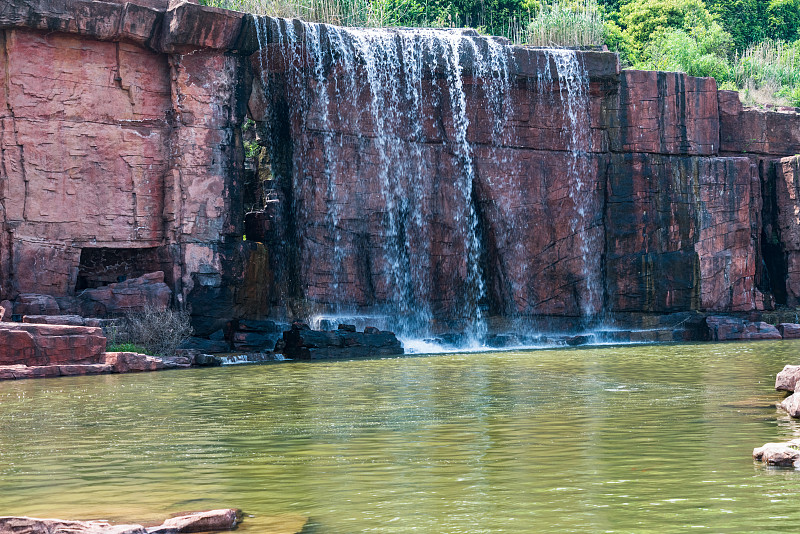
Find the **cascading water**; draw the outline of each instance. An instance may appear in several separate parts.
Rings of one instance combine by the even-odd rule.
[[[589,153],[592,143],[590,126],[591,122],[589,107],[588,76],[584,67],[574,50],[555,49],[548,51],[555,64],[562,107],[568,128],[567,133],[568,171],[569,194],[574,204],[575,214],[571,220],[571,232],[583,234],[578,238],[583,274],[583,290],[580,304],[583,317],[590,321],[600,312],[602,306],[600,257],[595,236],[591,231],[589,222],[593,214],[592,208],[594,197],[589,169]]]
[[[293,128],[305,131],[302,146],[295,146],[292,185],[298,200],[293,207],[300,232],[301,262],[325,266],[315,273],[318,284],[308,288],[306,297],[325,304],[324,316],[359,317],[363,309],[384,311],[387,326],[403,337],[423,338],[431,334],[431,322],[442,312],[461,319],[457,327],[466,334],[461,343],[482,345],[486,337],[487,274],[484,269],[480,214],[477,206],[475,140],[470,138],[471,103],[478,97],[490,124],[490,139],[476,141],[492,150],[515,143],[508,124],[514,113],[511,96],[514,55],[507,44],[469,32],[422,29],[352,29],[281,19],[257,18],[256,28],[263,52],[271,43],[279,50],[259,55],[264,91],[269,92],[269,72],[282,71]],[[564,118],[571,200],[575,207],[571,232],[583,233],[591,203],[582,197],[591,194],[585,165],[589,149],[588,78],[573,50],[549,51],[538,81],[539,95],[553,98],[551,87],[557,82]],[[586,316],[595,313],[599,295],[599,263],[591,259],[592,245],[585,236],[580,245],[584,272],[582,311]],[[437,294],[442,274],[457,273],[459,284],[453,296]],[[380,231],[374,230],[374,217],[380,217]],[[354,208],[356,202],[363,202],[363,213]],[[315,263],[324,252],[327,261]],[[556,68],[551,75],[550,57]]]

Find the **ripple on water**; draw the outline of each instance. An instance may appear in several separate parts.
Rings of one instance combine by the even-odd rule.
[[[715,531],[767,531],[793,528],[800,516],[793,503],[800,486],[800,475],[794,471],[762,469],[749,459],[753,446],[795,436],[797,423],[780,417],[769,400],[774,374],[793,358],[799,343],[767,342],[748,344],[615,347],[574,350],[441,355],[437,357],[237,367],[172,372],[0,383],[0,509],[1,513],[148,521],[191,508],[241,507],[256,517],[248,519],[254,533],[275,514],[308,516],[319,532],[556,532],[678,530],[704,526]]]

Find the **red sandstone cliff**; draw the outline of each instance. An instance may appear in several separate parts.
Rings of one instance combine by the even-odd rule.
[[[261,86],[263,59],[256,52],[256,32],[250,16],[198,6],[75,1],[9,0],[0,10],[0,148],[0,300],[16,298],[20,293],[47,293],[62,297],[126,276],[161,270],[177,298],[191,306],[199,334],[210,333],[234,318],[263,316],[293,300],[311,307],[337,305],[345,294],[350,302],[368,309],[390,301],[395,290],[382,249],[387,208],[376,179],[380,148],[362,100],[341,101],[337,117],[322,120],[319,102],[305,110],[303,123],[270,110]],[[574,163],[557,95],[565,89],[555,83],[548,93],[536,87],[542,51],[515,49],[510,93],[515,109],[497,143],[480,79],[464,78],[466,107],[475,173],[471,189],[479,225],[486,305],[491,313],[577,316],[588,310],[661,313],[684,310],[749,311],[777,302],[800,303],[800,243],[798,239],[797,158],[786,158],[800,152],[800,118],[797,114],[743,110],[732,93],[717,90],[714,81],[672,73],[622,71],[612,54],[580,52],[589,78],[586,151],[581,170],[585,199],[577,207],[563,170]],[[457,317],[467,286],[465,237],[450,223],[457,192],[452,150],[443,142],[456,136],[442,116],[452,112],[445,97],[424,109],[421,133],[409,131],[396,138],[430,176],[413,201],[425,212],[425,243],[407,229],[409,255],[425,260],[423,289],[411,287],[439,318]],[[263,245],[243,240],[243,151],[240,127],[249,105],[249,114],[284,144],[282,161],[304,184],[283,173],[268,255]],[[323,140],[338,138],[335,154],[338,220],[348,254],[337,258],[323,221],[330,211]],[[441,67],[422,89],[446,95]],[[275,60],[271,79],[280,86],[289,67]],[[586,302],[587,270],[597,279],[596,295]],[[350,74],[331,66],[325,75],[341,81]],[[290,103],[291,93],[269,96]],[[586,211],[575,228],[574,212]],[[282,55],[273,42],[267,54]]]

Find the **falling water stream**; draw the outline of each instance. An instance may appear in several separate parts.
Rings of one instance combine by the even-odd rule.
[[[359,315],[351,293],[356,275],[344,260],[353,253],[353,223],[342,210],[350,150],[373,152],[381,200],[382,232],[376,286],[387,288],[383,295],[386,325],[406,339],[430,337],[430,324],[435,315],[429,299],[436,288],[430,268],[434,231],[425,199],[437,194],[437,178],[426,165],[426,156],[438,143],[451,158],[454,198],[448,200],[447,226],[452,228],[452,241],[464,244],[458,275],[464,284],[457,315],[470,320],[464,324],[463,345],[483,346],[487,332],[487,274],[482,263],[481,223],[476,205],[476,165],[470,127],[471,106],[478,93],[490,122],[490,149],[514,142],[508,124],[515,112],[511,93],[515,59],[512,47],[493,38],[480,37],[473,31],[420,29],[357,29],[262,17],[255,22],[260,44],[265,51],[271,42],[281,50],[277,54],[260,54],[262,74],[276,68],[269,61],[282,63],[290,94],[293,120],[318,140],[319,146],[295,146],[297,165],[291,179],[299,198],[312,198],[309,187],[324,189],[324,221],[311,202],[295,206],[300,229],[324,226],[323,235],[331,261],[326,290],[332,302],[324,317]],[[586,156],[589,150],[588,77],[574,50],[550,50],[543,71],[537,74],[548,82],[536,84],[541,97],[551,98],[555,82],[564,118],[570,192],[575,212],[570,231],[582,233],[591,205]],[[582,239],[581,252],[584,272],[582,314],[595,315],[599,300],[599,262],[591,259],[592,242]],[[442,139],[431,138],[430,127],[441,120]],[[309,177],[317,173],[315,185],[309,185]],[[268,92],[269,82],[264,76],[262,85]]]

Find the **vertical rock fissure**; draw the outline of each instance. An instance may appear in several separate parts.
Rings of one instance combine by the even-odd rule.
[[[761,246],[762,276],[760,281],[759,288],[762,292],[771,293],[774,298],[776,304],[783,305],[787,304],[787,292],[786,281],[788,277],[788,270],[785,251],[783,246],[784,240],[781,235],[781,227],[778,215],[779,211],[776,186],[777,176],[774,162],[762,161],[759,166],[762,207]]]

